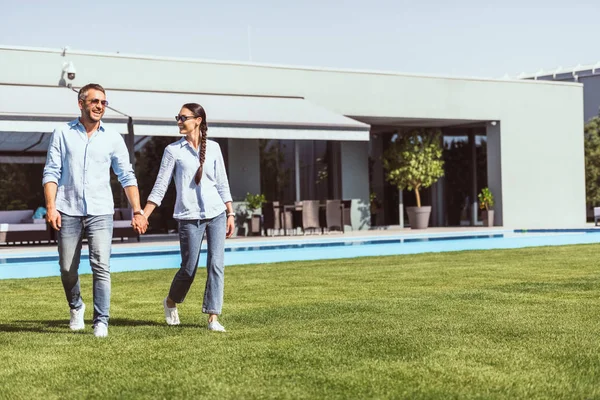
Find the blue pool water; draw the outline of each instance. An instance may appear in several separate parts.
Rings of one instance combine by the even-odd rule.
[[[500,249],[577,244],[600,243],[600,230],[584,230],[525,231],[499,230],[481,232],[425,234],[406,234],[387,236],[320,238],[316,240],[282,240],[272,239],[247,243],[231,241],[226,246],[225,265],[255,264],[304,260],[313,260],[386,255],[393,255],[470,250]],[[135,244],[126,248],[114,248],[110,269],[114,272],[170,268],[178,268],[180,262],[179,245],[140,246]],[[59,276],[57,251],[47,252],[12,254],[0,254],[0,279]],[[82,251],[80,273],[91,273],[87,251]],[[207,262],[204,244],[199,265],[204,266]]]

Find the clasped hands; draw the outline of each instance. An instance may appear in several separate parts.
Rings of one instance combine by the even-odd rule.
[[[144,234],[149,226],[148,221],[146,217],[142,215],[137,214],[133,216],[132,220],[132,224],[131,224],[134,230],[139,234]]]

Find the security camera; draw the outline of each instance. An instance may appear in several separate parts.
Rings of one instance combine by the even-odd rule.
[[[63,64],[63,72],[67,74],[67,78],[70,80],[74,80],[76,76],[76,70],[73,63],[72,62],[68,62]]]

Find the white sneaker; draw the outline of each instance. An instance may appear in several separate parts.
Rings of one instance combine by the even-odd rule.
[[[95,324],[94,329],[94,336],[99,338],[108,336],[108,326],[101,322],[99,322]]]
[[[216,320],[214,320],[208,324],[208,330],[212,331],[221,332],[226,332],[225,328]]]
[[[164,312],[165,316],[166,323],[169,325],[179,325],[180,323],[177,307],[171,308],[170,309],[167,305],[167,299],[166,297],[163,301]]]
[[[73,309],[70,310],[70,321],[69,325],[70,329],[74,331],[83,330],[85,326],[84,325],[84,320],[85,304],[81,304],[83,305],[78,309],[79,310]]]

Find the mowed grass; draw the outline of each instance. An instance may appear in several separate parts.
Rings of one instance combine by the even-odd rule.
[[[229,331],[225,334],[206,331],[206,318],[201,312],[205,270],[201,269],[186,301],[180,307],[181,327],[165,326],[161,304],[175,270],[166,270],[113,274],[113,293],[109,337],[103,340],[93,337],[91,326],[92,307],[91,276],[82,276],[83,297],[87,304],[85,332],[73,333],[68,330],[68,312],[59,277],[0,281],[0,398],[205,398],[260,399],[455,398],[522,398],[600,398],[600,244],[493,251],[477,251],[227,267],[224,314],[220,320]]]

